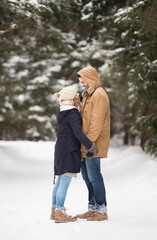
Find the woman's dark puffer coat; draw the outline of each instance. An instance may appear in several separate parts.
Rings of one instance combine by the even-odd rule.
[[[61,175],[68,172],[69,173],[76,173],[80,172],[81,158],[80,145],[80,141],[88,150],[92,145],[92,143],[86,136],[82,131],[82,121],[80,112],[75,108],[72,109],[63,111],[59,111],[57,116],[58,126],[57,139],[55,147],[54,169],[55,175]]]

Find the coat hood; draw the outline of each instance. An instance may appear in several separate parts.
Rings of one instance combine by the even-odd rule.
[[[89,95],[90,95],[94,92],[96,88],[100,87],[101,85],[97,71],[96,72],[95,68],[91,67],[86,67],[82,69],[78,72],[76,73],[79,75],[86,81],[89,87],[87,91]]]

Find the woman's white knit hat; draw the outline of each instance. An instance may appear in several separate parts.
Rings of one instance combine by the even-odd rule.
[[[72,86],[66,86],[68,87],[64,87],[60,92],[55,93],[55,97],[59,99],[59,101],[69,100],[73,100],[77,92],[76,88]]]

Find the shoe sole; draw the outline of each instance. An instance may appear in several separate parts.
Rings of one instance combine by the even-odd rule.
[[[108,218],[100,219],[88,219],[87,217],[87,221],[101,221],[108,220]]]
[[[86,219],[90,217],[92,216],[88,216],[84,217],[86,216],[82,217],[76,216],[78,218],[82,219]]]
[[[68,223],[76,221],[77,219],[69,221],[63,221],[55,220],[55,223]]]

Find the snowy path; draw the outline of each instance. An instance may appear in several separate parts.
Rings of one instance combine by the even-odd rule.
[[[32,143],[28,142],[10,142],[8,143],[0,141],[0,190],[0,239],[3,240],[62,240],[94,239],[117,240],[157,240],[157,162],[141,151],[139,147],[110,148],[109,159],[102,159],[102,171],[106,184],[109,216],[109,220],[100,222],[88,222],[85,220],[78,220],[77,222],[65,224],[55,224],[54,221],[49,220],[51,200],[51,190],[52,186],[51,181],[53,164],[51,159],[53,154],[53,143],[47,142]],[[66,204],[69,213],[73,215],[86,211],[87,205],[87,191],[80,174],[77,179],[73,179],[69,189]]]

